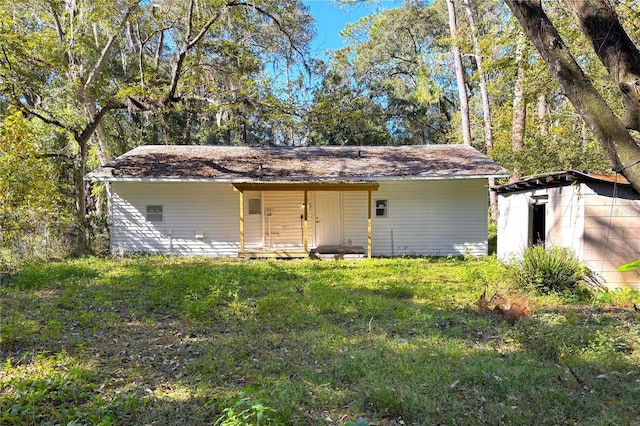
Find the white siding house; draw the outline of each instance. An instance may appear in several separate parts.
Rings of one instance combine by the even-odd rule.
[[[498,257],[504,260],[521,256],[527,247],[542,243],[548,246],[564,246],[573,250],[577,258],[603,279],[608,287],[630,287],[640,288],[640,277],[636,271],[621,272],[616,269],[621,265],[640,258],[640,196],[624,178],[573,171],[549,174],[502,186],[497,188],[499,201],[498,232]]]
[[[88,175],[86,179],[107,182],[110,194],[109,217],[111,251],[118,254],[145,252],[187,255],[262,257],[270,256],[285,257],[307,256],[315,249],[326,247],[370,256],[425,255],[441,256],[467,254],[479,256],[487,254],[487,177],[505,176],[505,170],[473,148],[461,145],[427,145],[410,147],[369,147],[271,148],[186,146],[147,146],[137,148]]]

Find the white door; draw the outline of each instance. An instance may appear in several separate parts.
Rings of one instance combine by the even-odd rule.
[[[315,224],[316,246],[325,245],[340,245],[341,241],[341,228],[340,205],[340,193],[336,192],[323,192],[315,192]]]

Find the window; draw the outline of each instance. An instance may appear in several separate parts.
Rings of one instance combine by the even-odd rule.
[[[375,216],[378,217],[386,217],[388,212],[388,200],[376,200],[375,203]]]
[[[249,214],[252,215],[256,215],[261,214],[261,200],[258,198],[253,198],[249,199]]]
[[[146,220],[150,222],[163,222],[163,206],[161,205],[149,205],[147,206],[146,207]]]

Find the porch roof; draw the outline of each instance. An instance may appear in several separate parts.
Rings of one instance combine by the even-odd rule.
[[[150,145],[136,148],[86,175],[84,179],[102,181],[217,181],[238,184],[347,184],[369,183],[381,180],[412,179],[423,180],[434,179],[481,178],[508,176],[506,170],[489,158],[472,147],[464,145],[378,146],[272,147]]]

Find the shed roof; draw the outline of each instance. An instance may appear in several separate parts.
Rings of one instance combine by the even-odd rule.
[[[499,186],[495,189],[498,193],[509,193],[525,191],[540,188],[556,187],[560,186],[569,185],[575,182],[583,182],[600,183],[615,184],[628,187],[632,186],[624,176],[618,174],[614,175],[602,174],[585,171],[570,170],[568,171],[554,172],[528,177],[519,181]]]
[[[164,181],[225,181],[236,183],[347,183],[397,179],[434,179],[490,177],[502,177],[508,175],[505,169],[472,147],[463,145],[371,146],[275,147],[157,145],[137,147],[85,176],[86,180],[109,181],[137,181],[141,180]]]

